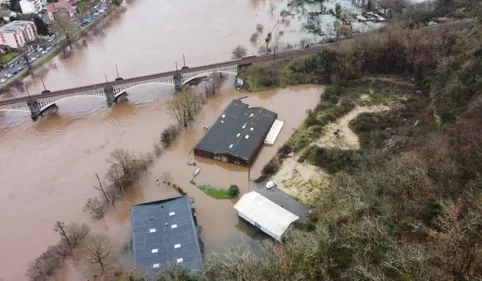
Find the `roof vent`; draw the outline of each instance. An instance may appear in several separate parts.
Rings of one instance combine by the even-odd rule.
[[[252,127],[249,128],[251,129],[249,130],[254,131],[254,128]]]
[[[234,145],[232,144],[230,144],[229,146],[230,150]]]
[[[150,217],[149,220],[154,220],[156,218],[154,217]]]
[[[156,231],[156,229],[155,228],[151,228],[150,231],[150,233],[155,233]]]
[[[177,224],[174,224],[170,227],[173,229],[177,228]]]
[[[224,114],[223,113],[221,117],[223,118],[227,115]]]
[[[159,268],[160,266],[160,264],[158,263],[154,264],[153,263],[153,268]]]
[[[170,211],[169,216],[174,216],[175,214],[175,212],[171,212]]]
[[[242,127],[243,129],[246,128],[247,124],[246,122]]]
[[[182,263],[183,262],[183,258],[178,258],[177,261],[177,263]]]
[[[181,244],[175,244],[174,247],[176,249],[181,247]]]
[[[241,133],[239,133],[238,132],[237,137],[240,137]]]
[[[224,123],[224,120],[219,121],[222,123]]]
[[[158,253],[158,249],[156,248],[157,249],[153,249],[152,248],[151,253]]]
[[[249,135],[247,135],[246,134],[245,139],[248,139],[249,137]]]
[[[254,115],[254,113],[252,113],[251,112],[250,117],[253,117]]]

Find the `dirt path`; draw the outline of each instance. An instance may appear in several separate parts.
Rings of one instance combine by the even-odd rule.
[[[358,136],[349,128],[349,123],[359,115],[359,114],[369,112],[377,112],[389,110],[389,106],[372,106],[368,107],[362,106],[364,107],[357,107],[344,116],[337,120],[337,121],[326,126],[325,130],[325,134],[318,140],[316,144],[321,147],[333,148],[348,149],[358,149],[360,148]],[[338,130],[338,137],[333,133]]]
[[[315,200],[321,191],[329,182],[329,175],[319,168],[307,163],[298,163],[298,156],[294,156],[285,160],[279,171],[273,176],[273,180],[278,181],[278,187],[286,193],[296,198],[303,203],[310,204]],[[388,110],[388,106],[375,106],[367,107],[357,107],[353,110],[333,123],[327,125],[325,132],[316,143],[318,146],[323,147],[347,149],[359,149],[359,141],[357,136],[349,127],[349,122],[354,119],[360,114],[366,112],[378,112]],[[339,130],[338,137],[334,134],[337,129]]]

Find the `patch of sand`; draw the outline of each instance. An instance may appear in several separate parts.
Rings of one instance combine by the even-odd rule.
[[[298,157],[292,157],[285,160],[278,172],[271,178],[278,183],[278,187],[284,192],[304,203],[309,205],[316,199],[318,194],[328,179],[329,175],[324,172],[319,168],[307,163],[298,163]]]
[[[285,160],[278,172],[274,175],[272,179],[278,182],[278,188],[291,196],[308,205],[312,203],[316,199],[323,188],[328,184],[330,176],[321,169],[313,165],[306,163],[298,163],[298,156],[293,156]],[[369,112],[376,112],[385,111],[390,108],[386,106],[375,106],[367,107],[361,106],[354,109],[344,116],[340,118],[335,122],[327,125],[325,132],[315,144],[321,147],[348,149],[359,149],[359,141],[357,136],[348,126],[350,121],[357,117],[360,113]],[[338,129],[339,130],[338,137],[333,133]]]
[[[336,121],[327,125],[325,129],[325,134],[315,143],[321,147],[333,148],[348,149],[359,149],[359,141],[358,137],[349,127],[349,123],[359,115],[359,114],[367,112],[377,112],[386,111],[390,107],[381,105],[379,106],[361,107],[357,107]],[[338,136],[334,134],[339,129]]]

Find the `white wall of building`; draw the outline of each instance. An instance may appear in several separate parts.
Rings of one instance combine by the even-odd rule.
[[[21,8],[23,14],[38,13],[40,13],[44,7],[45,3],[45,1],[41,0],[23,0],[19,1]]]
[[[16,49],[22,48],[29,42],[31,42],[37,39],[37,31],[34,23],[27,21],[15,21],[0,28],[0,44],[8,46],[11,48]]]

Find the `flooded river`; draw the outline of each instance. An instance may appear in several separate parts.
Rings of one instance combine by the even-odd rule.
[[[195,158],[189,153],[203,133],[203,127],[211,124],[230,100],[245,95],[233,89],[232,77],[220,95],[210,99],[196,120],[152,166],[136,188],[126,196],[126,200],[109,211],[103,220],[93,221],[82,210],[87,198],[97,195],[95,174],[104,175],[107,169],[106,158],[114,149],[121,148],[137,153],[151,152],[163,129],[176,121],[166,111],[166,102],[173,89],[150,86],[139,87],[129,92],[129,102],[110,109],[106,109],[104,98],[82,97],[59,101],[59,113],[36,123],[31,122],[27,113],[0,113],[0,250],[0,281],[27,281],[25,274],[28,263],[60,238],[52,229],[54,221],[87,222],[94,231],[109,234],[119,248],[130,241],[130,222],[129,205],[137,203],[161,199],[176,194],[170,187],[156,185],[154,180],[166,172],[171,173],[173,180],[194,198],[206,251],[221,250],[227,245],[253,235],[248,228],[240,224],[230,200],[216,200],[207,196],[189,183],[194,168],[186,164],[194,159],[202,169],[196,180],[197,183],[225,187],[236,183],[244,193],[249,190],[248,169]],[[222,0],[176,1],[133,0],[127,4],[127,10],[104,30],[105,36],[94,37],[84,49],[76,49],[73,57],[62,61],[55,59],[56,68],[49,71],[43,80],[49,89],[54,90],[104,81],[104,72],[111,79],[115,79],[115,63],[124,78],[170,70],[175,67],[175,60],[180,64],[184,53],[190,66],[229,60],[232,49],[239,44],[245,45],[253,53],[259,46],[248,41],[258,23],[264,26],[265,31],[274,28],[278,19],[273,9],[282,9],[286,2],[271,0],[248,0],[226,1]],[[320,88],[309,86],[301,86],[248,95],[244,102],[254,106],[263,106],[277,113],[286,123],[276,144],[271,147],[264,147],[250,172],[252,180],[259,174],[261,168],[303,120],[306,109],[314,107],[319,98]],[[300,32],[301,25],[294,20],[285,30],[283,40],[297,42],[307,34]],[[67,270],[61,273],[58,280],[84,280],[67,265]],[[42,87],[38,83],[31,86],[31,92],[39,92]]]
[[[194,160],[202,170],[196,179],[197,184],[211,184],[222,188],[236,183],[243,193],[249,190],[248,169],[200,158],[193,159],[190,151],[203,134],[203,126],[211,124],[231,99],[246,95],[228,87],[218,96],[211,98],[190,128],[179,136],[177,140],[153,165],[139,183],[139,187],[128,194],[125,201],[109,211],[104,219],[97,221],[91,220],[82,210],[87,198],[98,194],[92,186],[96,185],[95,173],[105,174],[107,166],[105,160],[114,149],[121,148],[137,153],[147,153],[152,151],[154,143],[158,142],[162,129],[176,121],[168,114],[165,107],[168,94],[159,89],[146,87],[130,92],[129,103],[121,104],[110,110],[102,106],[103,102],[93,98],[69,100],[59,104],[59,113],[36,123],[30,122],[28,115],[14,114],[6,115],[0,118],[10,120],[12,125],[0,129],[0,154],[2,158],[0,165],[0,229],[0,247],[5,254],[0,255],[0,280],[26,280],[25,273],[28,262],[45,250],[47,246],[55,243],[60,237],[51,229],[55,221],[76,222],[87,222],[95,231],[109,234],[119,248],[130,241],[130,204],[161,199],[177,193],[167,186],[157,186],[154,181],[168,171],[175,182],[194,198],[203,240],[207,250],[221,250],[230,243],[250,236],[249,232],[244,231],[233,208],[234,203],[229,200],[217,200],[210,198],[189,183],[194,168],[186,164]],[[303,120],[306,109],[313,107],[319,98],[320,89],[312,86],[296,87],[251,94],[242,101],[254,106],[263,106],[278,113],[285,125],[276,144],[271,147],[264,147],[251,170],[251,179],[255,178],[263,166]],[[67,280],[82,280],[69,272]]]

